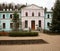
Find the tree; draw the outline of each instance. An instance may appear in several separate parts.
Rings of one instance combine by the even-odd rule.
[[[13,15],[13,20],[12,18],[13,24],[13,29],[14,31],[18,31],[19,29],[19,14],[15,11]]]
[[[26,7],[26,5],[22,5],[19,9],[20,10],[25,7]]]
[[[60,0],[57,0],[54,6],[53,12],[52,23],[50,29],[52,32],[60,32]]]

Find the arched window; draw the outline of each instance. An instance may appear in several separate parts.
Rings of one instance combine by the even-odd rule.
[[[38,16],[40,16],[40,12],[39,11]]]
[[[13,28],[13,23],[10,23],[10,28]]]
[[[5,30],[6,25],[7,24],[3,23],[3,27]]]
[[[50,25],[49,21],[47,24],[48,28]]]
[[[3,14],[3,19],[5,19],[5,14]]]
[[[32,12],[32,16],[34,16],[34,12]]]
[[[47,17],[49,18],[50,17],[48,13]]]
[[[25,20],[25,28],[29,27],[28,26],[28,22],[29,21]]]
[[[41,20],[39,20],[39,27],[41,27]]]
[[[26,12],[25,15],[28,16],[28,12]]]
[[[10,14],[10,18],[12,18],[12,14]]]

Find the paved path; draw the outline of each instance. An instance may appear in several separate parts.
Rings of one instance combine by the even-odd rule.
[[[7,39],[5,40],[11,39],[9,40],[14,39],[12,40],[17,39],[17,40],[20,39],[18,40],[23,39],[21,40],[26,39],[24,40],[29,39],[42,39],[46,41],[47,42],[49,43],[45,44],[27,44],[23,45],[25,44],[21,45],[0,45],[0,51],[60,51],[60,35],[49,35],[41,33],[40,34],[38,37],[17,37],[19,38],[15,37],[0,37],[0,41],[1,40]]]

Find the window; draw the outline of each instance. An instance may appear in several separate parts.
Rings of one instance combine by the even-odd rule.
[[[34,12],[32,12],[32,16],[34,16]]]
[[[28,21],[26,19],[25,24],[25,28],[29,27],[28,26]]]
[[[13,28],[13,23],[10,23],[10,28]]]
[[[47,26],[50,26],[50,23],[48,21]]]
[[[0,19],[1,17],[1,12],[0,14]]]
[[[40,12],[39,11],[38,16],[40,16]]]
[[[3,23],[3,28],[5,28],[5,23]]]
[[[17,28],[19,28],[19,23],[17,23]]]
[[[3,14],[3,19],[5,19],[5,14]]]
[[[19,13],[18,15],[18,20],[19,18]]]
[[[28,16],[28,15],[27,11],[25,15]]]
[[[51,14],[51,17],[53,17],[53,14]]]
[[[49,19],[49,14],[47,16]]]
[[[39,20],[39,27],[41,27],[41,20]]]
[[[10,14],[10,18],[12,18],[12,14]]]

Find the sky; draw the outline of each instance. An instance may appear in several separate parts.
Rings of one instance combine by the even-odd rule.
[[[48,7],[46,8],[51,9],[51,7],[53,7],[56,0],[0,0],[0,3],[13,3],[18,4],[16,3],[21,4],[26,4],[27,2],[27,5],[33,4],[43,7]]]

